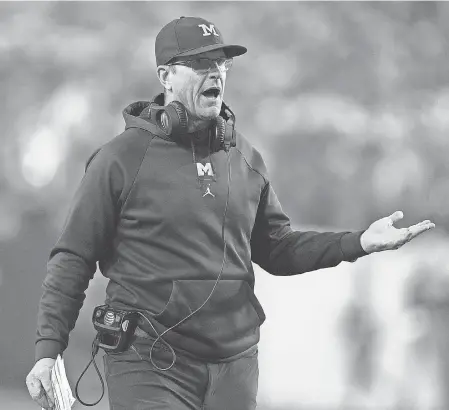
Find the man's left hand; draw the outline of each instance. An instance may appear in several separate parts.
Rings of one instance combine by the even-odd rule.
[[[427,220],[421,222],[406,228],[402,228],[398,229],[393,226],[394,223],[403,218],[403,211],[396,211],[392,215],[380,219],[371,224],[367,230],[362,234],[360,240],[362,248],[368,253],[378,252],[386,250],[393,250],[399,248],[417,236],[426,231],[435,227],[435,224]]]

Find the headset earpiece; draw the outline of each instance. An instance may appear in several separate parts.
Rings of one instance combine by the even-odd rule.
[[[168,135],[178,138],[187,132],[188,128],[188,121],[187,112],[184,106],[180,102],[176,101],[172,101],[166,106],[160,107],[155,110],[155,120],[158,126]],[[150,107],[154,109],[157,107],[152,106],[154,107]]]
[[[227,153],[231,147],[235,147],[236,145],[236,132],[235,132],[233,124],[232,124],[227,123],[225,130],[224,143],[224,148]]]
[[[226,122],[225,133],[223,141],[223,147],[227,153],[230,149],[230,147],[236,147],[236,140],[235,121],[236,123],[235,115],[229,106],[223,102],[221,111],[220,116],[224,118]]]
[[[216,119],[215,132],[213,145],[214,151],[218,151],[224,147],[226,130],[226,123],[224,119],[220,116],[219,115]]]

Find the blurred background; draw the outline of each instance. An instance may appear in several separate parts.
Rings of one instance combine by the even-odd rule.
[[[397,251],[371,255],[354,263],[293,277],[274,277],[256,267],[256,292],[267,314],[260,345],[259,408],[263,410],[320,409],[449,409],[449,257],[448,253],[449,205],[449,52],[449,3],[427,2],[42,2],[0,2],[0,85],[1,89],[0,184],[0,408],[37,409],[27,394],[24,378],[33,365],[36,312],[50,248],[56,243],[73,194],[83,175],[85,162],[94,150],[123,131],[122,109],[132,101],[147,100],[161,90],[155,75],[154,38],[162,26],[178,16],[202,16],[218,25],[227,42],[247,45],[249,52],[236,60],[228,78],[225,99],[237,114],[237,127],[265,157],[276,192],[296,229],[347,230],[363,229],[378,218],[403,209],[405,217],[397,226],[406,226],[431,218],[438,227]],[[105,279],[98,272],[87,291],[87,298],[64,358],[72,390],[89,357],[94,332],[90,321],[93,307],[104,300]],[[93,402],[101,395],[101,384],[91,366],[79,385],[82,400]],[[94,409],[108,409],[106,396]],[[101,354],[96,359],[102,369]]]

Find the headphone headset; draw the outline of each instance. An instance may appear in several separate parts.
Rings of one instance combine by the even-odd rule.
[[[188,114],[184,105],[178,101],[173,101],[163,107],[155,101],[164,96],[161,94],[145,108],[140,115],[140,117],[145,117],[152,123],[156,125],[168,136],[174,140],[184,144],[189,143],[192,134],[188,132]],[[214,151],[218,151],[222,149],[228,152],[231,147],[236,147],[235,114],[223,101],[220,113],[209,130],[212,140],[211,144]]]

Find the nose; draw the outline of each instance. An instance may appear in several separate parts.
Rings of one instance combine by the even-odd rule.
[[[220,70],[217,63],[215,61],[214,63],[214,67],[210,69],[210,70],[208,74],[210,79],[223,79],[225,74],[225,72]]]

